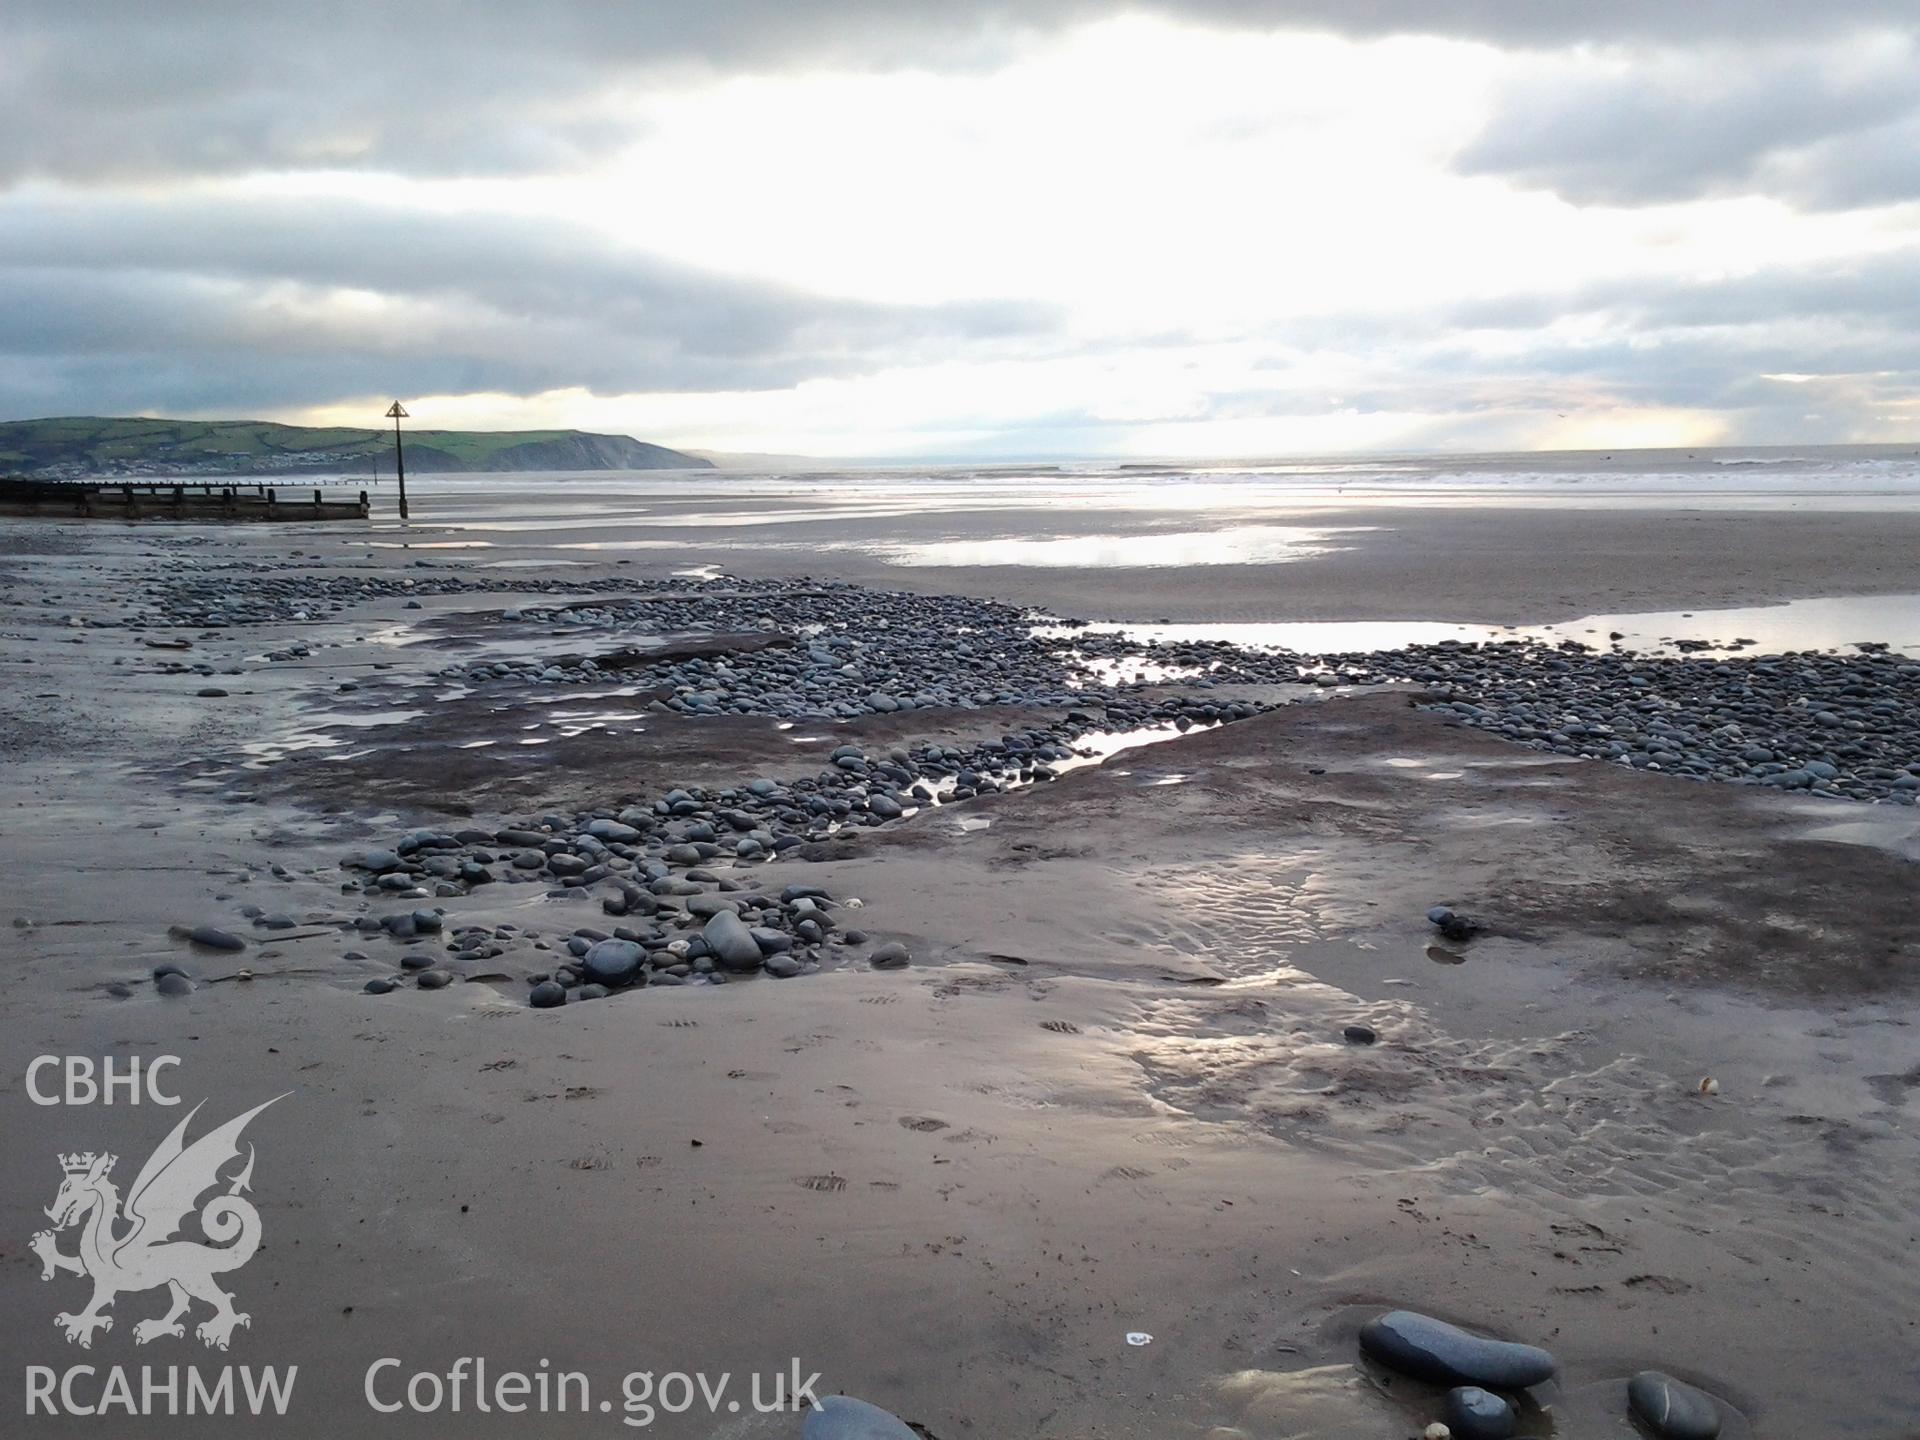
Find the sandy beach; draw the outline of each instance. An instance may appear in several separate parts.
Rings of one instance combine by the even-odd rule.
[[[1765,603],[1816,595],[1908,593],[1916,582],[1903,550],[1920,543],[1920,515],[1690,516],[1457,510],[1417,511],[1301,511],[1293,523],[1336,531],[1337,552],[1286,564],[1210,564],[1200,567],[936,565],[895,566],[855,557],[842,573],[863,581],[986,595],[1055,612],[1133,621],[1409,620],[1436,617],[1494,625],[1564,620],[1598,612],[1659,611]],[[693,555],[733,556],[738,536],[689,542]],[[991,545],[991,530],[973,537]]]
[[[1920,540],[1920,506],[1904,484],[1854,496],[1819,482],[1782,494],[1684,488],[1651,496],[1644,481],[1574,499],[1534,489],[1515,496],[1480,487],[1436,494],[1407,487],[1357,496],[1333,487],[1304,493],[1290,485],[1092,487],[1093,495],[1059,490],[1057,478],[933,489],[866,479],[855,488],[833,480],[772,485],[700,475],[624,490],[578,475],[563,504],[530,509],[502,482],[428,481],[438,524],[426,526],[428,546],[472,548],[476,564],[601,564],[613,557],[681,570],[712,564],[743,576],[825,572],[862,583],[996,598],[1061,614],[1131,622],[1441,620],[1508,626],[1571,620],[1578,616],[1756,605],[1817,596],[1912,594],[1917,586],[1910,557]]]
[[[1884,597],[1877,631],[1849,636],[1899,654],[1920,510],[1370,503],[1348,499],[1212,516],[1261,559],[1126,563],[1193,521],[1129,506],[940,508],[756,493],[690,480],[643,515],[581,490],[530,519],[525,496],[432,482],[415,518],[306,527],[0,523],[0,748],[10,981],[0,1003],[9,1056],[178,1057],[180,1109],[36,1103],[20,1060],[0,1076],[0,1369],[235,1362],[299,1367],[297,1395],[267,1434],[789,1436],[794,1416],[655,1411],[643,1428],[620,1378],[634,1372],[814,1372],[936,1436],[1208,1437],[1417,1435],[1437,1415],[1441,1388],[1393,1374],[1357,1348],[1361,1325],[1402,1307],[1552,1350],[1559,1374],[1525,1398],[1521,1433],[1569,1438],[1636,1434],[1626,1380],[1658,1368],[1716,1398],[1725,1436],[1912,1434],[1920,1325],[1920,942],[1912,924],[1920,817],[1890,758],[1916,686],[1894,658],[1847,648],[1821,676],[1855,674],[1833,779],[1791,754],[1757,763],[1681,723],[1636,745],[1633,764],[1515,742],[1517,702],[1391,674],[1278,663],[1199,689],[1170,673],[1108,693],[1091,679],[1058,703],[974,703],[784,718],[730,674],[792,656],[796,674],[824,638],[792,618],[981,597],[1045,615],[1115,622],[1420,622],[1556,626],[1641,612],[1693,612],[1700,634],[1725,643],[1744,633],[1711,613],[1822,597]],[[249,1128],[258,1256],[232,1278],[250,1320],[226,1356],[177,1341],[135,1347],[161,1295],[129,1295],[83,1353],[53,1323],[84,1300],[29,1247],[63,1178],[58,1154],[113,1150],[126,1180],[188,1107],[206,1101],[197,1127],[285,1094]],[[578,931],[677,922],[693,901],[818,888],[838,926],[790,978],[656,984],[531,1009],[529,982],[577,961]],[[398,1398],[418,1371],[445,1376],[462,1356],[533,1373],[542,1366],[589,1375],[586,1413],[416,1413]],[[683,831],[764,776],[807,818],[790,842],[675,860]],[[356,859],[416,833],[546,833],[529,883],[507,883],[524,842],[448,841],[489,881],[394,860],[399,885]],[[978,763],[979,746],[1053,733],[1095,753],[1018,761],[1002,779],[912,803],[910,780],[937,787],[927,746]],[[594,881],[551,865],[591,817],[611,818],[681,790],[702,799],[630,841]],[[843,632],[859,644],[814,667],[827,686],[892,649],[947,649],[955,676],[985,675],[988,646],[946,636]],[[712,608],[727,623],[636,636],[633,623],[565,617],[629,603]],[[41,1419],[48,1433],[205,1436],[261,1421]],[[1111,543],[1110,563],[1013,550],[1024,563],[943,564],[941,546]],[[856,747],[860,797],[852,817],[798,803]],[[729,666],[708,714],[652,667]],[[996,649],[992,679],[954,682],[1009,697],[1055,694]],[[1151,722],[1153,744],[1102,743],[1114,714]],[[1771,665],[1763,645],[1659,665]],[[168,933],[212,925],[242,939],[223,954]],[[1454,906],[1482,928],[1449,942],[1427,917]],[[640,870],[713,873],[644,898]],[[1582,639],[1659,695],[1667,675]],[[439,911],[431,927],[404,935],[364,920]],[[1543,644],[1519,684],[1534,686],[1564,653]],[[155,966],[179,965],[190,993],[161,994]]]

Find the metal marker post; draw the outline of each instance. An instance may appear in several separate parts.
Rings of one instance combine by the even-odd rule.
[[[397,474],[399,494],[399,516],[404,520],[410,517],[405,489],[404,462],[401,437],[400,420],[408,417],[408,411],[396,400],[385,415],[394,420]]]

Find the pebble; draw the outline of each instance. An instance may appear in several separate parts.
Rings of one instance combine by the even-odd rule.
[[[874,949],[870,957],[870,963],[873,969],[895,969],[907,967],[910,962],[910,953],[905,945],[899,942],[887,942]]]
[[[1517,1416],[1511,1404],[1500,1396],[1475,1386],[1453,1388],[1445,1397],[1444,1410],[1452,1434],[1460,1440],[1509,1440],[1517,1428]]]
[[[638,975],[643,980],[641,969],[646,950],[637,943],[623,939],[610,938],[598,941],[587,948],[581,960],[581,971],[595,982],[611,987],[632,983]]]
[[[709,949],[721,965],[730,971],[743,972],[758,970],[762,964],[762,950],[747,927],[732,910],[723,910],[709,918],[701,933]]]
[[[1662,1440],[1712,1440],[1720,1434],[1721,1420],[1718,1408],[1706,1393],[1657,1371],[1648,1370],[1636,1373],[1627,1384],[1630,1411]]]
[[[389,978],[377,977],[368,980],[363,987],[365,993],[376,995],[388,994],[397,988],[395,982]]]
[[[1377,1033],[1369,1026],[1362,1024],[1350,1024],[1344,1028],[1343,1035],[1346,1040],[1357,1045],[1373,1045],[1377,1039]]]
[[[193,983],[184,973],[171,972],[158,976],[155,983],[158,994],[173,997],[191,995],[196,990]]]
[[[1540,1384],[1555,1374],[1556,1362],[1548,1352],[1533,1346],[1482,1338],[1441,1320],[1399,1309],[1367,1321],[1359,1331],[1360,1346],[1366,1354],[1391,1368],[1435,1384],[1476,1386],[1509,1390]]]
[[[831,1396],[820,1399],[817,1407],[808,1411],[801,1427],[801,1440],[917,1440],[916,1434],[904,1421],[877,1406],[850,1396]]]
[[[210,925],[201,925],[192,928],[188,933],[189,942],[202,947],[222,951],[243,951],[246,947],[245,940],[229,932]]]
[[[783,931],[771,927],[755,925],[747,928],[764,956],[771,956],[786,953],[793,948],[794,938]],[[811,925],[812,921],[800,922]]]
[[[1478,923],[1446,906],[1433,906],[1427,913],[1427,918],[1447,940],[1457,943],[1464,942],[1474,937],[1482,928]]]
[[[566,988],[553,980],[545,980],[533,986],[529,993],[529,1004],[534,1008],[554,1008],[564,1005],[568,998]]]

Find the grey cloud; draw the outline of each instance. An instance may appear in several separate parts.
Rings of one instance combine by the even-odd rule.
[[[1913,111],[1896,120],[1859,133],[1825,140],[1772,160],[1765,175],[1771,190],[1794,197],[1809,208],[1840,209],[1901,203],[1920,198],[1920,102]]]
[[[428,214],[370,206],[74,199],[58,202],[0,202],[0,358],[10,362],[0,398],[13,413],[46,408],[49,392],[68,395],[67,407],[100,408],[131,389],[147,394],[142,408],[192,408],[209,375],[221,377],[222,405],[315,405],[362,394],[494,391],[523,394],[576,385],[604,393],[784,388],[804,380],[1047,342],[1058,321],[1047,307],[1023,302],[893,306],[808,295],[778,286],[706,273],[617,249],[612,242],[553,222]],[[370,295],[378,304],[347,304],[344,297]]]
[[[1434,322],[1458,329],[1539,330],[1558,320],[1599,315],[1623,330],[1652,332],[1662,329],[1826,324],[1860,333],[1883,327],[1920,326],[1920,249],[1908,247],[1848,262],[1769,266],[1743,275],[1712,279],[1645,277],[1600,281],[1555,295],[1524,295],[1490,298],[1433,312]]]
[[[1768,376],[1811,373],[1824,377],[1913,376],[1920,367],[1920,345],[1892,333],[1875,340],[1827,340],[1806,336],[1677,333],[1650,339],[1615,338],[1601,343],[1576,346],[1546,342],[1521,357],[1486,358],[1464,348],[1440,346],[1422,354],[1422,368],[1436,374],[1469,374],[1483,390],[1505,396],[1531,396],[1537,408],[1565,408],[1581,395],[1603,394],[1618,404],[1723,411],[1746,409],[1760,396],[1776,400],[1798,392],[1800,386]],[[1379,392],[1385,409],[1402,406],[1391,389]]]
[[[7,54],[0,58],[0,181],[35,176],[82,179],[322,166],[382,168],[404,173],[519,173],[580,164],[631,134],[629,92],[690,71],[766,70],[828,65],[956,70],[997,64],[1035,35],[1133,10],[1245,30],[1318,29],[1362,37],[1414,32],[1527,47],[1782,39],[1798,43],[1868,28],[1911,33],[1916,21],[1910,0],[1809,4],[1791,0],[1225,0],[712,0],[699,4],[564,0],[483,6],[451,0],[348,0],[300,5],[214,0],[176,7],[143,0],[16,0],[9,10]]]
[[[1908,151],[1890,170],[1879,165],[1920,122],[1920,55],[1913,40],[1884,37],[1842,48],[1746,49],[1724,44],[1687,51],[1637,55],[1631,70],[1586,77],[1558,62],[1509,93],[1482,134],[1456,157],[1456,167],[1466,174],[1496,175],[1556,193],[1577,204],[1649,204],[1727,193],[1770,193],[1810,205],[1844,205],[1912,198],[1920,172]],[[1862,135],[1874,137],[1862,154],[1853,143]],[[1830,179],[1837,165],[1848,178]]]
[[[1033,330],[1048,324],[1046,307],[1006,303],[905,307],[820,298],[776,285],[729,278],[636,253],[564,221],[491,215],[450,215],[330,199],[322,206],[291,200],[214,201],[199,197],[164,200],[84,197],[26,201],[0,207],[0,262],[86,271],[156,273],[232,279],[256,286],[279,281],[474,304],[508,317],[570,317],[676,338],[691,352],[720,356],[764,354],[804,335],[809,347],[862,346],[960,334],[988,337]]]

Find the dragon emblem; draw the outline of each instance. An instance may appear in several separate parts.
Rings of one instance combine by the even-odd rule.
[[[228,1178],[220,1172],[240,1156],[239,1139],[247,1124],[285,1094],[243,1113],[187,1145],[184,1136],[200,1105],[184,1117],[141,1168],[123,1201],[110,1177],[118,1157],[90,1152],[60,1156],[64,1179],[47,1214],[54,1228],[36,1233],[30,1245],[43,1263],[43,1281],[65,1271],[92,1279],[94,1290],[89,1304],[80,1313],[60,1313],[54,1320],[69,1341],[91,1349],[95,1331],[111,1331],[113,1319],[104,1313],[120,1293],[167,1287],[172,1301],[164,1316],[141,1320],[132,1327],[136,1343],[144,1344],[163,1336],[184,1337],[183,1319],[195,1299],[212,1306],[215,1313],[197,1325],[195,1333],[207,1346],[227,1350],[234,1327],[250,1325],[250,1315],[234,1310],[233,1296],[221,1289],[215,1277],[243,1266],[254,1256],[261,1238],[260,1214],[242,1192],[249,1189],[255,1157],[249,1143],[244,1167]],[[203,1193],[224,1183],[227,1189],[198,1209],[199,1227],[211,1244],[178,1236]],[[80,1226],[79,1251],[71,1256],[57,1250],[56,1232]]]

